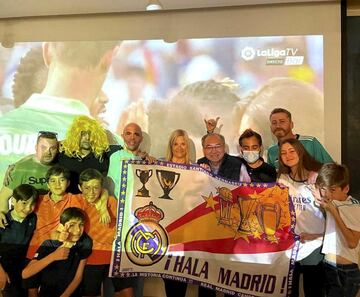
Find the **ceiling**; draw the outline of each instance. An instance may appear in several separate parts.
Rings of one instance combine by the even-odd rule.
[[[99,13],[107,13],[144,12],[149,0],[60,0],[2,0],[0,3],[0,18],[10,18],[23,17],[44,16],[61,15]],[[165,10],[191,9],[249,5],[269,4],[280,3],[313,2],[328,2],[329,0],[278,0],[159,0]]]

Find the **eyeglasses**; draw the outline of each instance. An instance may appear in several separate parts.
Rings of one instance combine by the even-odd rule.
[[[216,145],[212,146],[208,145],[203,148],[207,151],[213,151],[211,150],[220,151],[223,147],[223,145]]]
[[[42,137],[45,138],[50,138],[52,139],[57,138],[58,134],[58,133],[50,131],[39,131],[38,134],[38,138]]]

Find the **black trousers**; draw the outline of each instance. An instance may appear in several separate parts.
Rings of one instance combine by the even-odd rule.
[[[168,279],[164,279],[165,288],[166,294],[167,297],[184,297],[186,293],[187,287],[187,283],[185,283]],[[198,297],[215,297],[216,295],[216,291],[212,290],[199,286],[198,291]]]
[[[299,287],[300,275],[303,274],[303,285],[304,293],[305,297],[320,297],[324,296],[324,280],[325,280],[323,267],[322,262],[316,265],[302,265],[298,262],[296,262],[293,277],[292,290],[291,297],[299,297]]]

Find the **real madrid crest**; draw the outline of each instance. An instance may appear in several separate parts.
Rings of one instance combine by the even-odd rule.
[[[134,214],[138,221],[136,224],[131,227],[126,236],[125,243],[125,248],[127,256],[132,263],[142,266],[149,266],[161,260],[166,253],[168,246],[168,237],[166,232],[162,226],[158,222],[164,218],[164,213],[161,209],[156,207],[151,201],[148,205],[139,208],[135,210]]]

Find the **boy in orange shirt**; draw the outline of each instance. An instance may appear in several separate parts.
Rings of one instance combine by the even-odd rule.
[[[80,195],[74,195],[70,193],[65,193],[69,183],[70,172],[67,169],[57,165],[50,168],[47,173],[46,177],[49,189],[49,193],[45,195],[41,195],[39,198],[35,208],[35,212],[37,216],[37,222],[35,231],[30,243],[27,255],[29,259],[33,258],[35,252],[42,242],[51,237],[51,233],[55,231],[59,224],[59,219],[62,212],[69,207],[75,207],[85,210],[85,203]]]
[[[69,207],[76,207],[85,210],[86,203],[80,194],[76,194],[66,193],[66,190],[70,182],[70,174],[69,169],[56,165],[49,169],[46,175],[49,190],[48,194],[40,196],[36,205],[35,210],[37,217],[37,223],[35,231],[30,243],[29,249],[27,254],[27,258],[31,259],[39,245],[45,240],[51,238],[56,239],[52,234],[56,231],[59,225],[59,219],[62,212]],[[99,199],[101,203],[97,203],[97,211],[101,214],[97,216],[100,222],[100,218],[105,212],[107,213],[105,202],[107,200],[108,194],[106,190],[100,192],[101,199]]]
[[[96,206],[100,198],[103,188],[103,177],[101,173],[94,169],[87,169],[82,172],[79,177],[79,188],[86,203],[85,209],[87,218],[85,225],[85,230],[93,240],[93,251],[88,260],[85,268],[83,280],[83,296],[100,296],[103,283],[109,279],[108,275],[111,258],[112,246],[115,236],[116,226],[117,200],[109,195],[107,203],[108,211],[111,219],[109,225],[99,224],[99,213]],[[136,279],[134,278],[109,278],[112,282],[115,289],[115,296],[119,296],[134,297],[133,289]]]

